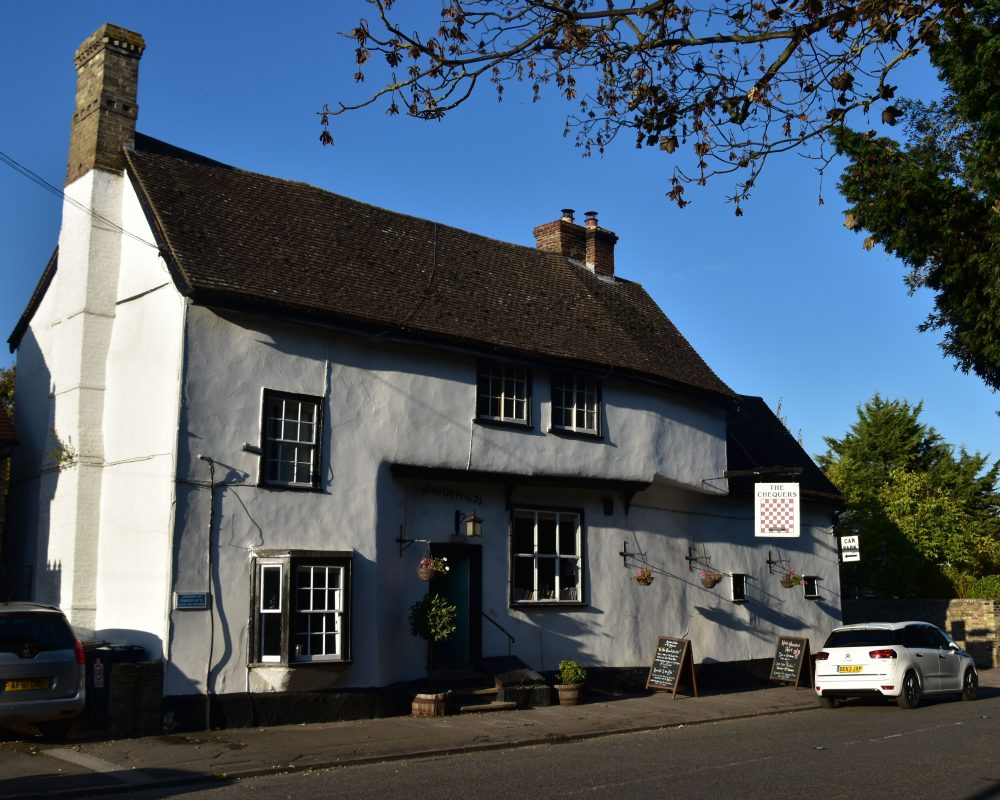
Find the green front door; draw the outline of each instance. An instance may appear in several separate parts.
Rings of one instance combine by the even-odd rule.
[[[449,570],[445,575],[433,577],[429,588],[431,592],[440,594],[457,606],[457,630],[450,638],[434,646],[434,662],[436,667],[451,666],[463,666],[473,664],[479,659],[481,627],[480,619],[481,561],[479,548],[466,545],[442,545],[432,547],[434,555],[447,557]]]

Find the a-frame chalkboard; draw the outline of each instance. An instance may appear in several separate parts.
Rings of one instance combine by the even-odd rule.
[[[690,684],[695,697],[699,696],[690,640],[670,637],[659,637],[645,688],[671,691],[675,700],[678,688],[685,675],[689,676]]]
[[[772,664],[770,679],[776,681],[793,683],[796,689],[801,685],[811,685],[811,677],[809,672],[811,664],[809,638],[782,636],[778,638],[775,655]]]

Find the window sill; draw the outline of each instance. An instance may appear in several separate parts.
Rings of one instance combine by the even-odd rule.
[[[550,601],[514,601],[510,602],[510,608],[521,610],[527,610],[562,609],[571,608],[575,609],[586,608],[588,604],[582,601],[566,601],[552,600]]]
[[[569,439],[581,439],[595,441],[603,441],[604,437],[602,433],[595,433],[554,427],[550,427],[547,432],[551,435]]]
[[[534,429],[532,424],[527,422],[505,421],[480,418],[473,418],[473,423],[486,427],[514,429],[524,431],[531,431]]]
[[[279,491],[306,492],[321,492],[319,485],[306,485],[286,484],[261,481],[257,484],[259,488]]]

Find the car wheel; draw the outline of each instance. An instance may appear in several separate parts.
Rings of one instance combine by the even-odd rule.
[[[824,708],[830,709],[835,708],[837,704],[835,699],[818,695],[817,698],[820,706]]]
[[[919,705],[921,697],[921,689],[919,681],[915,672],[909,670],[904,677],[902,686],[902,690],[897,698],[897,703],[900,708],[911,709],[915,708]]]
[[[978,677],[976,673],[972,668],[966,670],[963,681],[963,686],[960,699],[969,701],[977,699],[978,695]]]

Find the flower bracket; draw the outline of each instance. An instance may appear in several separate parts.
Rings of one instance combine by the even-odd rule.
[[[701,570],[702,569],[714,571],[710,564],[711,558],[704,552],[698,552],[694,546],[689,545],[688,550],[688,555],[684,557],[688,563],[689,571]]]
[[[786,559],[782,558],[780,552],[777,553],[778,558],[772,558],[772,554],[769,549],[767,563],[770,574],[774,574],[787,575],[790,570],[790,562]]]
[[[629,552],[629,544],[626,539],[623,543],[623,550],[618,554],[623,557],[623,566],[626,568],[630,568],[629,559],[634,559],[640,563],[645,563],[645,554],[639,551],[635,552]]]
[[[417,543],[430,544],[430,539],[409,539],[405,537],[402,525],[400,528],[400,535],[395,541],[399,544],[399,554],[401,558],[404,551],[412,544]]]

